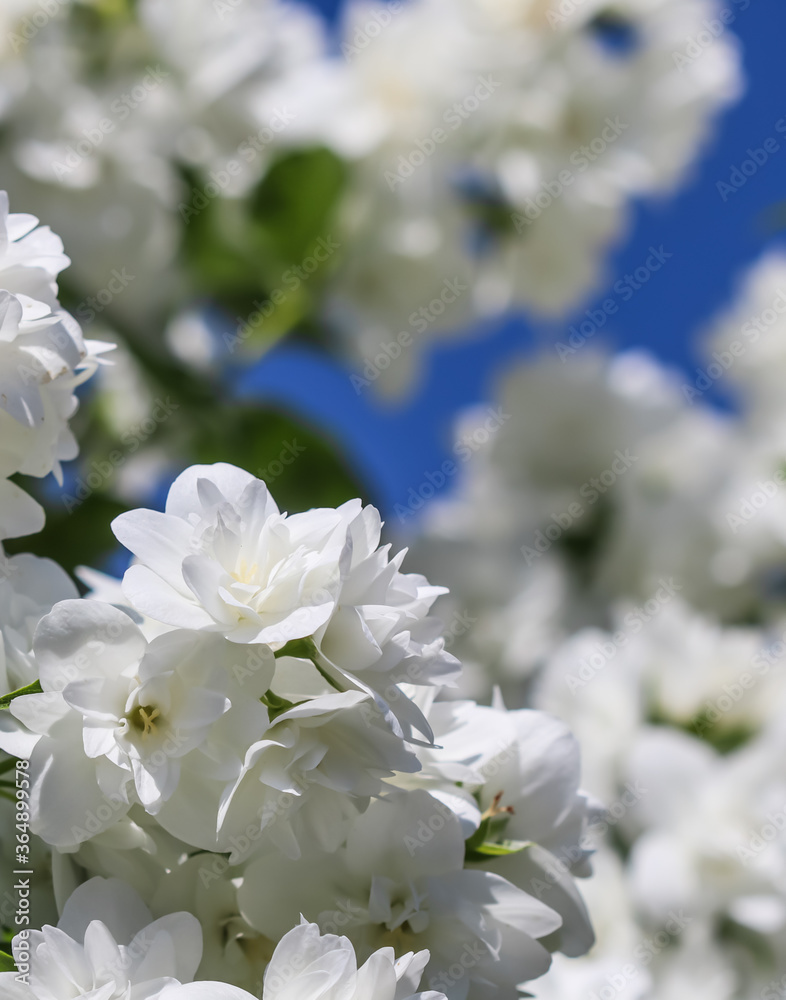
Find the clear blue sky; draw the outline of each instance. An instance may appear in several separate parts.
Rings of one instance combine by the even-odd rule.
[[[677,197],[661,202],[634,205],[631,230],[611,257],[611,282],[564,324],[565,329],[604,299],[616,279],[644,263],[651,245],[663,247],[674,255],[652,281],[621,306],[608,328],[608,341],[617,347],[645,347],[662,359],[694,373],[701,360],[695,335],[733,295],[735,277],[767,247],[785,239],[767,225],[774,205],[786,199],[786,135],[776,133],[775,123],[786,116],[786,4],[781,0],[753,0],[747,10],[738,13],[733,29],[742,42],[747,88],[744,98],[722,117],[692,176]],[[451,423],[458,409],[486,399],[497,372],[532,348],[533,338],[524,319],[511,319],[488,330],[483,336],[437,349],[427,360],[427,372],[415,395],[394,409],[381,405],[370,391],[357,396],[344,370],[324,358],[284,344],[266,357],[257,368],[243,375],[239,388],[243,394],[282,403],[296,413],[330,430],[344,445],[388,517],[396,503],[404,502],[409,488],[421,482],[428,471],[437,470],[448,453]],[[716,184],[729,178],[731,170],[769,137],[776,138],[780,148],[740,190],[723,201]],[[314,4],[332,18],[340,4],[335,0],[314,0]]]

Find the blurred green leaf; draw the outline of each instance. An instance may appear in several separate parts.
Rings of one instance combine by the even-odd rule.
[[[113,550],[117,544],[111,531],[110,524],[113,518],[125,510],[125,505],[111,499],[103,493],[96,492],[89,496],[69,513],[60,499],[46,503],[47,519],[43,531],[36,535],[4,542],[4,547],[8,555],[25,552],[54,559],[67,571],[73,574],[74,568],[80,565],[95,566],[101,564],[105,555]],[[19,480],[28,492],[32,493],[31,480]]]
[[[210,430],[196,442],[194,461],[208,463],[223,461],[240,466],[266,482],[281,509],[291,512],[322,506],[335,507],[356,496],[368,500],[367,490],[343,457],[337,443],[299,420],[270,409],[237,405],[220,417],[214,414]]]
[[[237,327],[243,324],[244,344],[258,354],[300,323],[312,323],[318,293],[335,262],[333,251],[313,271],[298,271],[305,260],[314,255],[319,240],[332,240],[332,221],[346,178],[346,166],[332,153],[323,149],[293,152],[278,158],[246,200],[206,196],[206,182],[194,170],[183,170],[188,191],[180,208],[186,218],[183,228],[183,256],[190,271],[195,293],[212,297],[228,311]]]

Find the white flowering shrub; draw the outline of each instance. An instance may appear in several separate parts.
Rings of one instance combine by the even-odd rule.
[[[578,746],[564,725],[541,713],[440,700],[461,674],[429,609],[445,590],[401,569],[405,554],[380,545],[380,514],[360,501],[282,514],[263,481],[230,464],[193,465],[173,481],[163,512],[133,509],[115,518],[111,528],[135,558],[121,582],[83,571],[94,592],[85,598],[52,560],[24,553],[4,558],[0,594],[0,741],[4,794],[14,805],[0,816],[14,867],[4,898],[18,897],[17,908],[0,916],[10,951],[0,953],[2,994],[16,1000],[153,1000],[240,1000],[244,997],[406,998],[484,997],[489,989],[512,998],[549,968],[553,951],[577,956],[592,946],[593,932],[574,879],[591,873],[583,834],[597,807],[581,792]],[[0,363],[4,408],[5,538],[40,529],[44,512],[7,475],[54,472],[77,448],[66,421],[77,405],[73,390],[107,346],[84,343],[77,323],[57,305],[55,275],[66,262],[58,240],[31,217],[7,215],[5,344]]]
[[[522,996],[611,1000],[771,1000],[786,987],[786,777],[783,762],[784,661],[786,260],[767,255],[708,335],[706,363],[684,378],[636,352],[610,357],[574,328],[550,356],[510,367],[491,405],[461,415],[449,473],[432,471],[384,527],[357,469],[328,436],[285,413],[280,386],[262,401],[249,398],[246,367],[288,333],[340,358],[347,391],[400,397],[413,387],[431,347],[519,311],[538,323],[562,320],[599,287],[636,201],[677,191],[742,85],[734,11],[715,0],[349,0],[333,29],[295,0],[6,0],[0,17],[0,309],[0,994],[15,1000],[514,1000]],[[718,383],[739,393],[740,410],[723,414],[705,402]],[[673,253],[654,245],[640,271],[657,272]],[[636,288],[630,274],[613,286],[621,302]],[[454,491],[426,503],[453,476]]]
[[[172,319],[166,338],[172,351],[197,369],[255,355],[299,322],[318,319],[322,335],[354,365],[356,390],[401,394],[414,384],[425,348],[484,318],[518,306],[538,316],[563,317],[603,280],[605,255],[624,230],[631,199],[672,192],[698,155],[717,116],[741,91],[738,48],[721,0],[398,0],[380,5],[358,0],[345,4],[335,40],[307,6],[285,0],[155,0],[105,5],[94,0],[17,0],[0,14],[5,60],[0,165],[13,196],[41,205],[71,248],[78,320],[111,320],[160,355],[159,328]],[[206,292],[225,306],[231,319],[213,338],[183,305]],[[88,233],[84,214],[97,221]]]
[[[786,354],[786,257],[773,249],[749,270],[733,302],[705,332],[705,359],[690,372],[669,371],[638,351],[609,357],[597,349],[557,341],[555,353],[521,363],[500,381],[496,403],[507,419],[465,463],[456,490],[421,515],[411,555],[416,566],[450,585],[435,607],[452,627],[450,648],[466,666],[457,683],[465,696],[482,698],[498,684],[507,702],[554,714],[570,727],[582,746],[583,788],[606,803],[606,812],[589,819],[589,842],[597,847],[595,879],[588,886],[588,908],[599,939],[588,957],[574,963],[559,959],[535,989],[549,1000],[571,995],[656,999],[678,996],[725,998],[781,996],[786,955],[786,796],[782,724],[786,701],[786,623],[783,602],[785,462],[783,371]],[[467,412],[458,422],[457,443],[484,426],[486,409]],[[737,410],[723,413],[707,401],[713,387],[737,396]],[[412,526],[415,512],[405,509],[404,525]]]

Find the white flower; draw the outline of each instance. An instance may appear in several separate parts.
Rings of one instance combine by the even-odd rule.
[[[195,977],[199,980],[217,980],[233,984],[258,996],[264,971],[271,958],[272,943],[252,929],[239,913],[237,901],[237,886],[241,869],[229,866],[225,856],[201,852],[188,857],[184,850],[180,858],[170,865],[168,871],[162,871],[148,900],[154,915],[163,915],[174,910],[186,910],[198,918],[203,932],[203,955]]]
[[[41,478],[51,472],[62,482],[61,462],[75,457],[79,449],[67,425],[78,404],[73,390],[95,371],[98,355],[110,346],[84,341],[78,324],[57,302],[56,275],[69,263],[59,238],[30,215],[9,214],[7,193],[0,191],[0,540],[38,532],[44,525],[43,509],[7,477],[19,472]]]
[[[358,968],[354,949],[348,938],[329,934],[321,935],[318,925],[302,920],[301,924],[285,934],[278,944],[265,973],[263,1000],[364,1000],[370,997],[379,1000],[443,1000],[441,993],[416,993],[422,972],[429,959],[428,951],[407,953],[396,960],[393,948],[383,948],[373,954],[362,967]]]
[[[391,777],[394,771],[411,772],[421,767],[416,757],[386,723],[381,712],[365,694],[352,691],[316,697],[296,705],[277,717],[263,739],[248,749],[240,777],[230,793],[224,797],[219,815],[218,851],[240,851],[237,834],[259,825],[280,849],[292,857],[300,856],[302,841],[328,851],[336,850],[347,835],[348,821],[357,816],[357,807],[383,791],[382,777]],[[292,829],[293,818],[299,835]]]
[[[762,429],[772,424],[773,419],[782,420],[784,409],[781,389],[786,368],[786,254],[781,250],[773,250],[760,258],[743,276],[733,301],[715,321],[706,345],[707,364],[703,366],[704,381],[695,386],[701,395],[718,378],[727,379],[745,395],[746,418]],[[712,374],[707,374],[712,364]]]
[[[52,560],[24,554],[7,558],[0,553],[0,692],[7,694],[33,683],[39,677],[32,648],[34,632],[39,622],[59,601],[78,598],[78,591],[66,573]],[[11,732],[17,729],[14,718],[7,712],[0,712],[0,732]]]
[[[51,611],[53,606],[60,601],[79,598],[77,588],[63,569],[51,560],[28,554],[21,554],[7,558],[0,555],[0,687],[3,693],[8,693],[30,684],[37,679],[38,674],[33,653],[33,638],[35,629],[42,617]]]
[[[571,956],[586,953],[594,939],[586,909],[572,878],[592,873],[587,860],[592,852],[585,842],[587,826],[600,812],[580,790],[580,747],[563,722],[543,713],[530,710],[506,711],[503,706],[487,708],[470,702],[435,702],[426,713],[434,730],[437,747],[417,750],[424,768],[419,773],[398,778],[396,784],[425,788],[458,815],[467,837],[475,832],[483,820],[486,842],[511,841],[528,845],[527,849],[499,858],[485,858],[481,868],[492,871],[516,885],[532,892],[563,917],[562,926],[556,938],[559,950]]]
[[[6,191],[0,191],[0,287],[14,294],[21,294],[55,307],[57,303],[57,291],[56,276],[71,263],[64,253],[61,239],[47,227],[39,226],[39,221],[35,216],[18,213],[9,215],[9,200]]]
[[[319,110],[325,142],[352,161],[353,175],[339,213],[343,258],[329,285],[332,311],[358,366],[355,387],[400,394],[412,385],[426,345],[466,330],[473,315],[500,313],[516,304],[547,315],[564,315],[603,279],[604,252],[622,231],[632,197],[673,190],[700,149],[716,112],[740,93],[739,56],[731,31],[723,31],[695,60],[683,50],[721,10],[716,0],[626,0],[611,7],[603,0],[587,0],[571,9],[530,0],[416,0],[393,14],[382,30],[377,30],[374,9],[362,1],[348,5],[342,48],[349,63],[342,86],[327,77],[332,109],[323,96],[301,103]]]
[[[360,692],[326,693],[292,703],[285,700],[277,706],[278,713],[268,728],[246,744],[241,766],[228,783],[226,772],[208,782],[201,759],[191,758],[184,765],[185,787],[193,788],[194,801],[189,804],[180,796],[163,806],[157,819],[171,834],[209,851],[230,852],[232,865],[272,845],[293,859],[316,849],[335,851],[345,839],[350,824],[372,796],[382,793],[382,779],[398,771],[415,771],[420,766],[412,750],[395,734],[371,699]],[[266,701],[276,705],[275,679]]]
[[[346,837],[348,823],[394,772],[418,770],[420,763],[369,695],[361,691],[335,692],[309,661],[281,658],[276,671],[269,647],[231,643],[219,634],[173,629],[148,640],[124,611],[91,599],[61,602],[38,625],[34,647],[43,693],[15,697],[0,735],[0,745],[10,752],[30,758],[31,829],[62,850],[71,850],[120,822],[137,802],[167,831],[188,845],[243,856],[271,841],[292,857],[299,856],[301,840],[334,851]],[[77,780],[80,794],[70,795],[69,786]]]
[[[24,295],[0,291],[0,457],[0,473],[8,476],[15,472],[41,477],[52,471],[61,482],[60,462],[77,456],[78,447],[66,424],[78,405],[73,389],[95,372],[97,354],[108,346],[84,341],[77,323],[70,315]]]
[[[202,947],[199,922],[186,912],[174,913],[155,921],[134,890],[118,880],[95,878],[78,887],[65,904],[57,927],[45,925],[42,930],[25,930],[14,937],[13,950],[18,969],[29,974],[25,981],[19,980],[17,972],[0,972],[0,987],[7,1000],[73,1000],[83,997],[93,1000],[156,1000],[165,987],[191,980],[199,963]]]
[[[355,952],[349,939],[331,934],[321,935],[318,926],[301,919],[301,923],[285,935],[278,944],[265,971],[262,1000],[367,1000],[372,997],[376,1000],[444,1000],[444,994],[431,991],[420,993],[416,992],[422,971],[428,960],[428,952],[408,953],[397,959],[392,948],[382,948],[375,952],[362,967],[358,968]],[[252,1000],[252,995],[236,987],[216,982],[165,988],[160,1000]]]
[[[279,652],[292,640],[313,639],[318,665],[340,691],[348,686],[372,695],[400,734],[408,738],[413,727],[431,738],[421,714],[397,686],[403,682],[424,686],[451,683],[459,663],[445,651],[438,624],[427,612],[442,589],[429,586],[424,577],[399,573],[404,552],[390,560],[387,547],[379,548],[380,522],[377,511],[353,500],[336,509],[318,509],[292,515],[281,514],[263,482],[230,465],[192,466],[176,479],[169,492],[165,513],[139,509],[122,515],[112,523],[116,535],[139,559],[125,574],[123,588],[132,606],[144,614],[174,626],[221,633],[235,643],[266,643]]]
[[[56,275],[69,263],[59,238],[30,215],[9,214],[7,193],[0,191],[0,480],[18,472],[39,477],[53,471],[61,482],[60,462],[75,457],[79,449],[66,424],[78,405],[73,390],[94,372],[99,354],[110,346],[84,341],[78,324],[57,302]],[[43,514],[40,508],[13,484],[0,482],[3,513],[0,517],[0,539],[30,533],[43,527]]]
[[[549,907],[496,874],[480,870],[464,870],[464,840],[457,816],[424,791],[399,791],[372,803],[368,810],[353,822],[345,847],[330,856],[316,852],[298,862],[267,854],[247,868],[238,896],[241,912],[249,923],[267,937],[278,941],[300,914],[318,923],[322,930],[342,930],[357,948],[361,958],[370,956],[377,947],[392,945],[399,951],[429,948],[431,958],[425,974],[429,988],[446,991],[458,1000],[486,995],[492,984],[513,996],[516,984],[544,974],[551,956],[539,939],[556,932],[563,920]]]
[[[325,664],[340,683],[355,684],[374,695],[377,703],[395,716],[407,735],[413,727],[430,739],[430,731],[424,718],[411,700],[403,695],[400,685],[405,684],[427,689],[452,684],[460,669],[459,661],[444,649],[441,620],[428,615],[431,605],[446,588],[433,586],[421,574],[402,574],[399,570],[406,552],[402,551],[390,560],[388,546],[379,547],[381,526],[378,510],[368,506],[348,519],[347,539],[349,556],[333,616],[313,636]]]
[[[758,932],[786,928],[786,904],[782,895],[786,879],[786,784],[781,763],[784,743],[779,724],[729,755],[721,756],[706,744],[683,733],[661,727],[643,728],[627,762],[629,772],[648,790],[634,809],[634,821],[640,832],[631,852],[629,877],[632,895],[641,913],[663,922],[671,912],[684,906],[690,912],[713,920],[725,916]]]
[[[623,765],[647,713],[646,695],[634,666],[621,655],[605,656],[603,650],[609,634],[597,628],[587,628],[578,632],[563,644],[548,660],[533,691],[532,702],[538,708],[562,718],[570,727],[582,749],[582,763],[585,785],[593,794],[610,803],[615,799]]]
[[[135,801],[154,814],[179,790],[182,758],[196,751],[201,765],[195,769],[205,781],[220,773],[226,781],[238,776],[244,748],[267,726],[267,711],[257,698],[267,689],[272,670],[263,653],[246,699],[233,713],[229,698],[236,648],[219,637],[181,631],[168,632],[148,644],[138,627],[121,611],[95,601],[62,601],[38,626],[34,646],[43,693],[16,697],[9,711],[28,729],[2,735],[4,749],[30,759],[30,795],[31,829],[52,845],[69,850],[120,820]],[[199,794],[190,786],[180,791],[181,808],[199,807]]]
[[[289,516],[280,513],[265,485],[245,471],[222,463],[212,466],[193,466],[180,475],[169,490],[165,513],[146,510],[131,511],[113,520],[116,537],[140,560],[125,573],[123,588],[132,605],[146,615],[178,627],[218,632],[235,642],[256,642],[281,647],[289,640],[310,636],[331,616],[341,579],[340,560],[346,548],[346,526],[342,510],[316,510]]]

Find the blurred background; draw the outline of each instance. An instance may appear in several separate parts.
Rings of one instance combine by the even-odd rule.
[[[0,180],[14,211],[32,213],[61,236],[72,263],[60,278],[61,299],[91,338],[120,345],[83,392],[74,428],[81,457],[34,487],[48,511],[44,533],[5,546],[52,556],[91,587],[125,569],[109,521],[130,506],[162,507],[171,479],[193,462],[231,461],[267,481],[282,510],[294,511],[360,496],[382,509],[390,541],[410,547],[406,565],[451,590],[440,602],[450,648],[467,666],[461,695],[541,708],[567,719],[582,743],[585,786],[609,811],[591,831],[597,870],[586,891],[599,941],[586,959],[558,959],[536,990],[542,998],[774,998],[786,995],[786,688],[786,248],[786,102],[782,52],[786,12],[775,0],[407,0],[352,4],[270,0],[5,0],[0,11]]]

